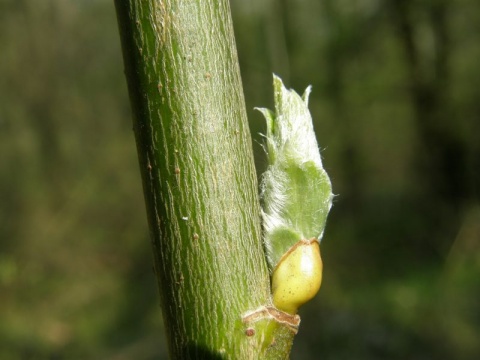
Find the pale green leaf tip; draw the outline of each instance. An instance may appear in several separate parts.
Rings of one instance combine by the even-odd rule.
[[[324,230],[326,218],[331,206],[332,195],[330,180],[323,168],[310,113],[308,109],[308,100],[311,89],[310,85],[301,96],[294,91],[286,88],[280,78],[274,74],[273,79],[275,110],[259,109],[264,115],[267,121],[267,132],[266,136],[268,157],[270,165],[262,177],[261,193],[263,200],[263,214],[266,246],[270,265],[274,267],[281,256],[300,239],[316,238],[319,242]]]
[[[309,96],[311,92],[312,87],[310,86],[312,85],[309,85],[304,92],[304,94],[302,96],[303,101],[304,101],[306,106],[308,107]]]

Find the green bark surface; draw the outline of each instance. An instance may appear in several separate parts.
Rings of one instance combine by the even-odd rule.
[[[261,240],[259,206],[251,142],[247,121],[228,1],[154,1],[116,0],[116,5],[128,85],[134,120],[134,126],[154,255],[154,263],[161,295],[161,303],[171,356],[175,359],[228,358],[236,359],[287,358],[294,332],[269,318],[247,324],[241,319],[247,312],[270,304],[270,281]]]

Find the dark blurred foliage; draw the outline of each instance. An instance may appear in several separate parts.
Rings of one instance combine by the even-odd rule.
[[[287,85],[302,93],[306,85],[313,84],[310,106],[327,171],[331,177],[336,197],[322,245],[325,268],[323,289],[314,301],[301,309],[302,325],[294,346],[292,359],[480,359],[480,3],[476,0],[231,0],[234,25],[258,169],[266,166],[259,133],[265,129],[261,115],[253,111],[254,106],[272,106],[272,71],[281,76]],[[166,351],[150,248],[113,1],[101,0],[0,0],[0,359],[166,359]]]

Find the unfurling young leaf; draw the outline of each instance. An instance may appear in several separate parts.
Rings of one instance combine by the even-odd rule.
[[[322,263],[319,244],[323,234],[327,216],[332,204],[332,193],[330,179],[323,168],[308,106],[309,86],[301,98],[295,91],[286,89],[280,78],[274,75],[274,92],[275,112],[265,109],[259,109],[265,117],[267,124],[266,145],[269,165],[262,179],[261,190],[265,239],[268,260],[272,274],[272,288],[274,305],[279,309],[292,314],[296,313],[299,306],[313,298],[320,288],[322,275]]]

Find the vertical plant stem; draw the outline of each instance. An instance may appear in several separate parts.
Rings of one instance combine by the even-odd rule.
[[[258,198],[250,135],[248,127],[228,1],[134,0],[115,0],[129,91],[133,112],[134,126],[154,255],[154,263],[160,289],[161,302],[171,357],[175,359],[222,358],[248,359],[269,358],[287,358],[293,338],[293,331],[266,315],[250,322],[241,319],[247,312],[270,304],[270,282],[261,240]]]

